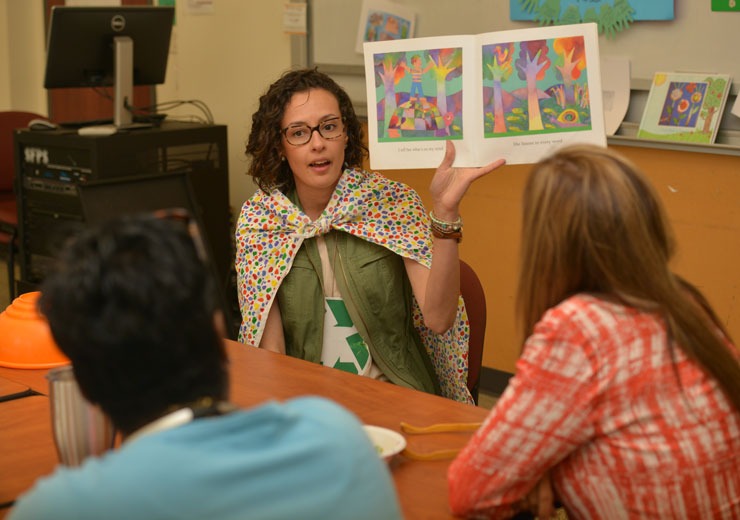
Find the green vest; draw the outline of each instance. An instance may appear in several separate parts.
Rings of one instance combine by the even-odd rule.
[[[354,325],[369,348],[373,360],[389,380],[396,384],[435,394],[441,393],[432,363],[413,324],[412,305],[413,294],[402,257],[383,247],[341,231],[332,231],[324,236],[338,287]],[[324,298],[321,264],[316,237],[304,241],[296,255],[290,271],[284,279],[277,293],[285,338],[287,354],[313,362],[320,362],[323,342]]]

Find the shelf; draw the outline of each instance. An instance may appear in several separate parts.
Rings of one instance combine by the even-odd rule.
[[[624,122],[620,127],[617,135],[607,137],[607,143],[613,145],[630,146],[648,148],[720,155],[740,156],[740,131],[734,130],[719,130],[717,140],[714,144],[703,144],[639,138],[636,135],[639,127],[638,123]]]
[[[716,140],[714,144],[705,144],[638,138],[637,133],[651,85],[653,79],[639,78],[632,78],[630,82],[630,94],[629,107],[624,119],[618,130],[616,135],[607,137],[607,143],[613,145],[630,146],[648,148],[720,155],[740,156],[740,118],[731,114],[731,109],[736,98],[740,92],[740,86],[734,82],[731,86],[729,98],[725,106]],[[360,66],[321,64],[316,64],[321,71],[333,76],[342,86],[347,87],[346,81],[354,79],[364,84],[364,68]],[[367,102],[364,96],[353,96],[353,103],[356,113],[361,120],[367,121],[368,113],[368,107]]]

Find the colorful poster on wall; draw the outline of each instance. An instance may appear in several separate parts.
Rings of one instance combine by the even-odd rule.
[[[363,53],[363,44],[366,42],[395,40],[413,38],[416,13],[413,9],[394,3],[378,0],[363,0],[355,49],[359,54]]]
[[[674,0],[510,0],[510,19],[518,21],[535,21],[543,25],[561,25],[588,22],[598,23],[599,33],[611,36],[627,28],[633,21],[652,20],[672,20],[674,16]]]

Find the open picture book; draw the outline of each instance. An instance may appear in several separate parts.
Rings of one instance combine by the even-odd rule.
[[[597,27],[593,23],[495,32],[476,35],[445,36],[364,43],[365,74],[367,87],[370,163],[372,169],[432,168],[438,166],[444,156],[445,140],[453,140],[456,148],[455,166],[481,166],[503,156],[509,164],[533,163],[562,146],[576,142],[606,145],[602,99]]]

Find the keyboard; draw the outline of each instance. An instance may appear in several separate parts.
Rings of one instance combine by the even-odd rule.
[[[99,119],[79,121],[71,121],[59,123],[59,126],[65,128],[77,129],[90,126],[95,126],[108,125],[113,124],[113,119],[111,118],[109,119]]]
[[[59,123],[60,127],[68,129],[78,129],[90,126],[96,126],[113,125],[113,118],[106,118],[104,119],[96,119],[75,121],[71,121]],[[159,126],[166,116],[166,114],[151,114],[153,115],[141,116],[133,116],[133,123],[141,123],[155,126]]]

